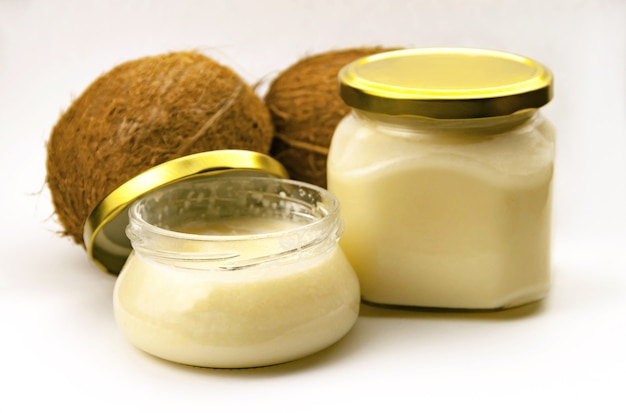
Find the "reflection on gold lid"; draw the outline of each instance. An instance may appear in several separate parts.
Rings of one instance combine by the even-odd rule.
[[[519,55],[493,50],[465,48],[426,48],[422,49],[406,49],[380,53],[359,59],[345,66],[339,73],[340,93],[345,102],[354,108],[389,115],[420,116],[444,119],[453,119],[503,116],[527,109],[539,108],[551,101],[553,90],[553,76],[550,70],[538,62]]]
[[[127,210],[132,203],[143,195],[158,188],[183,180],[207,175],[218,174],[230,171],[248,171],[283,178],[289,177],[286,170],[279,162],[268,156],[260,153],[242,150],[218,150],[189,155],[166,162],[151,168],[121,185],[104,198],[94,209],[88,217],[84,226],[83,237],[90,258],[104,270],[112,274],[118,274],[132,249],[129,241],[125,234],[128,218]]]

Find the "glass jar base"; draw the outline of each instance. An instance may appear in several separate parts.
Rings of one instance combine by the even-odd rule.
[[[496,307],[488,308],[475,308],[453,307],[446,307],[426,306],[414,305],[396,304],[380,303],[363,298],[360,300],[364,304],[373,307],[386,309],[408,311],[419,312],[442,313],[494,313],[523,308],[531,309],[534,307],[539,307],[544,301],[546,297],[541,297],[536,299],[519,303],[514,303]]]

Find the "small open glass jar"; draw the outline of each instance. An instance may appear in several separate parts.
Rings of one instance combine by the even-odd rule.
[[[150,354],[175,362],[196,366],[222,368],[249,368],[286,362],[312,354],[336,342],[352,328],[358,315],[360,297],[358,279],[337,243],[344,229],[337,199],[324,189],[308,184],[275,177],[259,171],[245,171],[234,169],[175,181],[145,193],[129,205],[129,223],[125,231],[133,249],[120,272],[114,291],[114,312],[119,327],[134,345]]]

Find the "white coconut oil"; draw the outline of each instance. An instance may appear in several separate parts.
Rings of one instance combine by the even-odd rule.
[[[328,161],[328,187],[340,200],[346,227],[341,245],[360,280],[362,297],[367,302],[386,305],[482,310],[512,307],[541,299],[547,294],[550,284],[550,241],[551,193],[555,146],[555,130],[536,108],[550,99],[551,76],[547,70],[534,62],[512,55],[472,49],[419,49],[386,53],[358,61],[344,68],[340,76],[343,98],[355,109],[338,126],[332,140]]]
[[[356,321],[359,307],[359,284],[354,272],[337,243],[343,228],[336,200],[323,189],[304,184],[270,178],[228,179],[217,182],[210,180],[180,183],[155,192],[140,200],[131,208],[128,234],[135,249],[119,275],[114,294],[115,317],[120,328],[134,345],[151,354],[171,361],[197,366],[223,368],[256,367],[286,362],[315,353],[336,342],[350,330]]]

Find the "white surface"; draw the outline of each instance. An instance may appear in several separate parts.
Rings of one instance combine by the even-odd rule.
[[[570,411],[619,412],[626,411],[626,258],[626,2],[619,0],[451,0],[363,1],[351,0],[107,1],[0,0],[0,174],[2,193],[0,264],[0,412],[15,412],[62,408],[67,411],[131,410],[180,411],[184,408],[231,411],[272,408],[277,411],[337,410],[492,411]],[[83,250],[55,234],[57,230],[45,185],[45,142],[59,114],[95,77],[127,59],[174,50],[195,48],[230,66],[251,82],[267,79],[305,55],[338,48],[373,44],[408,46],[452,45],[497,48],[532,56],[551,67],[556,74],[556,98],[544,111],[559,128],[558,166],[555,185],[554,286],[549,299],[539,306],[492,314],[448,314],[383,310],[364,307],[354,330],[341,342],[316,356],[277,367],[238,371],[190,368],[160,361],[135,350],[119,332],[112,317],[111,296],[115,278],[102,274],[88,260]]]

